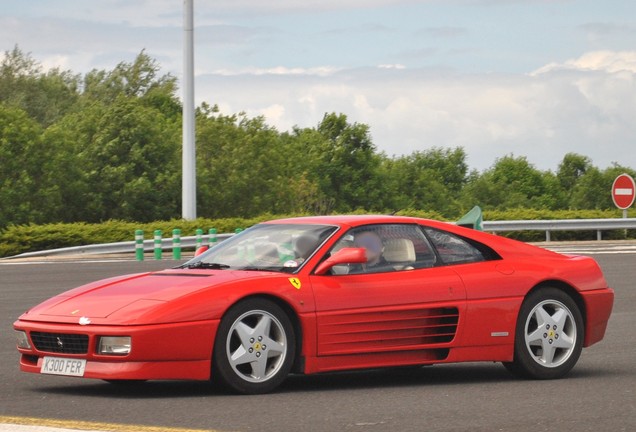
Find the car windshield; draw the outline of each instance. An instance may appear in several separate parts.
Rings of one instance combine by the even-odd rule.
[[[276,271],[292,273],[299,269],[336,230],[336,226],[325,225],[283,224],[258,224],[220,243],[201,255],[183,264],[180,268],[223,269]]]

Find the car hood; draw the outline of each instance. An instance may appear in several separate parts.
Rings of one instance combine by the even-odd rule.
[[[49,321],[88,324],[115,324],[123,319],[105,320],[114,315],[127,317],[124,321],[134,321],[136,317],[154,307],[159,307],[175,300],[195,294],[203,290],[215,289],[241,281],[262,277],[264,272],[233,271],[225,270],[187,270],[171,269],[157,272],[122,276],[94,282],[60,294],[36,306],[23,314],[19,320],[32,321]]]

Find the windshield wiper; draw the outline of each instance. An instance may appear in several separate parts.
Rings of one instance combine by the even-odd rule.
[[[240,267],[236,268],[236,270],[245,271],[257,271],[276,272],[280,272],[282,267],[276,266],[270,266],[266,267],[262,266],[243,266],[245,267]]]
[[[226,269],[230,268],[230,265],[218,263],[209,263],[201,261],[200,261],[190,264],[185,264],[179,267],[180,268],[197,269]]]

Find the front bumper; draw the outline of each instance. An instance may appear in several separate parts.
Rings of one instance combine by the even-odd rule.
[[[14,329],[27,332],[31,349],[17,348],[21,354],[20,369],[25,372],[40,373],[44,356],[87,360],[83,378],[90,378],[112,380],[190,379],[197,380],[206,380],[210,378],[212,350],[219,320],[195,322],[134,326],[110,326],[92,325],[86,326],[63,324],[34,322],[17,320],[14,324]],[[72,353],[64,352],[63,348],[37,347],[30,335],[35,332],[59,335],[86,335],[88,339],[86,351],[82,353]],[[130,336],[132,341],[131,352],[126,355],[103,355],[98,353],[97,347],[101,336]]]

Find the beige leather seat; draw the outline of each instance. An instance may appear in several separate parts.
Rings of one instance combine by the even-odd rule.
[[[414,269],[412,265],[416,259],[415,249],[412,240],[401,238],[396,238],[392,239],[387,239],[384,244],[383,258],[397,270],[407,270]]]

